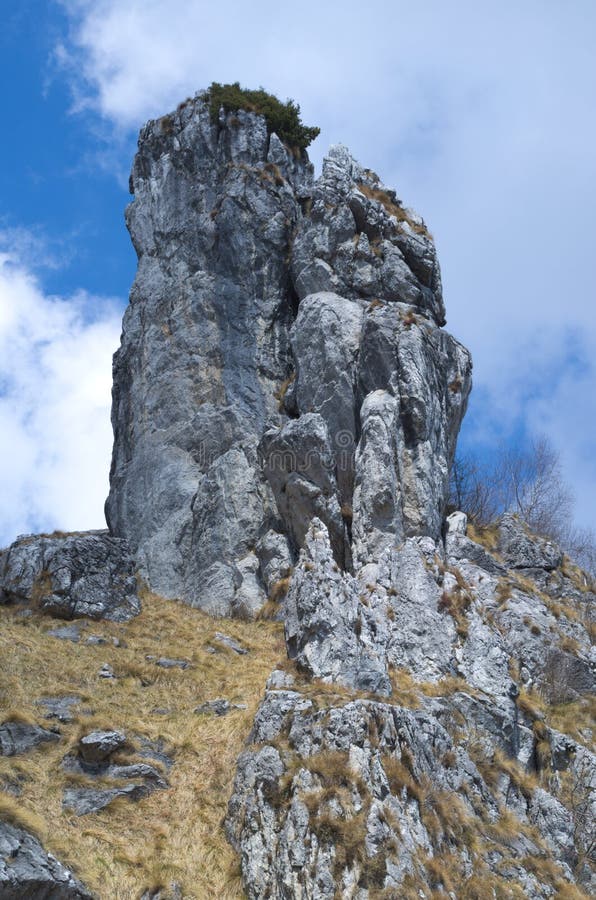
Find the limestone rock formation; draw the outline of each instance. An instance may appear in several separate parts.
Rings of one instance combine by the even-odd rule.
[[[38,606],[49,615],[66,619],[85,616],[94,619],[103,618],[117,622],[125,621],[138,614],[140,609],[134,563],[125,540],[108,535],[104,530],[71,534],[31,535],[19,538],[6,550],[0,553],[0,603],[21,603]]]
[[[67,868],[51,855],[46,853],[38,840],[24,829],[0,820],[0,897],[4,900],[20,900],[25,897],[35,900],[93,900],[92,896]]]
[[[544,708],[594,692],[596,665],[587,619],[583,621],[565,599],[576,588],[565,570],[552,570],[553,546],[530,534],[519,521],[505,516],[498,535],[512,553],[509,537],[515,528],[521,530],[520,556],[551,571],[550,595],[518,569],[506,569],[498,556],[465,536],[465,516],[450,516],[447,546],[426,536],[383,551],[375,565],[366,566],[359,581],[335,565],[323,522],[314,519],[292,581],[284,615],[288,655],[297,668],[273,674],[239,764],[227,821],[228,835],[240,854],[247,896],[252,899],[306,896],[329,898],[418,897],[439,889],[459,898],[518,896],[533,898],[592,895],[596,879],[590,860],[596,836],[596,756],[590,751],[592,732],[584,728],[574,740],[546,723]]]
[[[417,533],[438,537],[442,528],[449,466],[470,387],[471,358],[440,326],[445,323],[440,276],[434,245],[423,222],[342,146],[331,148],[317,182],[305,153],[294,152],[268,131],[264,117],[250,112],[224,113],[213,123],[207,95],[198,95],[170,115],[143,128],[131,177],[133,197],[126,219],[138,257],[138,268],[123,326],[122,344],[114,359],[113,420],[115,438],[107,516],[111,533],[127,538],[152,589],[219,614],[255,615],[271,590],[272,547],[276,546],[275,568],[289,570],[302,546],[309,523],[316,516],[327,526],[336,562],[343,569],[365,564],[394,540]]]
[[[288,662],[271,676],[238,770],[227,819],[227,833],[239,853],[248,898],[355,898],[428,896],[436,890],[461,897],[500,896],[510,883],[520,895],[539,899],[593,884],[583,823],[593,806],[596,763],[583,730],[566,737],[541,710],[562,694],[573,703],[594,688],[594,660],[587,617],[571,612],[571,601],[587,613],[589,590],[571,576],[557,547],[535,536],[512,516],[504,516],[492,540],[480,544],[468,536],[464,514],[445,515],[448,474],[471,385],[469,353],[444,330],[445,311],[435,247],[424,222],[341,146],[331,148],[316,181],[305,153],[292,153],[254,112],[223,112],[213,122],[207,95],[200,95],[142,130],[131,179],[134,198],[126,217],[139,260],[120,347],[114,361],[113,423],[115,439],[107,513],[111,533],[127,538],[152,589],[221,615],[255,616],[270,596],[284,625]]]

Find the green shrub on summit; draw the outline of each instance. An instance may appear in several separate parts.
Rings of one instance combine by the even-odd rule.
[[[250,111],[265,116],[269,133],[275,132],[282,141],[291,147],[304,151],[320,132],[320,128],[304,126],[300,118],[300,107],[292,99],[283,104],[279,99],[262,89],[250,90],[242,88],[238,82],[224,85],[213,82],[208,90],[212,122],[217,123],[220,108],[223,107],[226,112],[241,110]]]

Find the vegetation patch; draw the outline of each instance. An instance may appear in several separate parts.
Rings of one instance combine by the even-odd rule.
[[[468,522],[467,531],[467,536],[474,542],[479,544],[483,547],[500,561],[500,558],[497,553],[498,547],[498,522],[494,522],[489,525],[479,525],[472,522]]]
[[[390,190],[386,190],[376,187],[372,187],[361,182],[357,182],[357,186],[359,191],[369,198],[381,203],[389,215],[395,217],[398,222],[406,223],[413,232],[427,238],[432,239],[428,229],[424,226],[413,220],[406,209],[399,203],[394,192]]]
[[[284,409],[284,399],[289,388],[294,382],[297,374],[293,372],[282,382],[278,390],[274,394],[275,399],[278,401],[278,408],[281,413]]]
[[[466,614],[472,603],[473,595],[461,573],[457,568],[449,568],[449,572],[456,578],[456,585],[452,590],[443,592],[439,600],[438,607],[439,611],[444,611],[451,615],[455,622],[456,632],[461,639],[467,638],[469,626]]]
[[[299,105],[290,99],[284,103],[261,88],[254,90],[242,88],[239,82],[224,84],[213,82],[208,91],[211,119],[214,124],[218,123],[219,113],[222,106],[226,113],[244,110],[264,116],[269,134],[274,133],[291,148],[304,151],[320,132],[320,128],[305,126],[301,121]]]

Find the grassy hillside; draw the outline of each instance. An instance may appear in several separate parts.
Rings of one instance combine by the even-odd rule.
[[[284,653],[281,626],[271,622],[217,621],[198,611],[148,594],[143,597],[143,614],[126,625],[85,621],[79,644],[50,637],[46,632],[60,623],[36,613],[23,618],[16,609],[0,608],[0,721],[18,718],[60,728],[63,739],[22,755],[0,759],[0,811],[35,829],[46,847],[74,871],[103,900],[138,898],[145,889],[179,883],[184,897],[242,898],[238,863],[220,828],[234,777],[236,759],[248,735],[268,675]],[[81,735],[100,728],[124,730],[133,745],[126,761],[134,761],[141,737],[162,741],[173,757],[168,790],[158,791],[137,803],[119,799],[100,813],[79,817],[61,809],[62,791],[74,778],[62,770],[60,761]],[[45,720],[36,699],[74,694],[82,700],[70,725]],[[221,717],[193,714],[196,705],[219,696],[248,707]],[[218,629],[239,641],[249,652],[241,657],[213,639]],[[162,669],[146,656],[188,659],[189,669]],[[117,679],[102,679],[97,674],[104,662],[112,666]],[[88,635],[102,635],[109,642],[99,646],[85,644]],[[21,796],[10,793],[18,784]]]

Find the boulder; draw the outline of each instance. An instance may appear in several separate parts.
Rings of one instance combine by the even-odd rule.
[[[122,622],[129,620],[140,612],[134,562],[124,539],[111,536],[104,530],[69,534],[33,535],[19,538],[6,550],[0,553],[0,603],[17,603],[30,604],[55,617],[69,619],[84,617]],[[75,633],[55,635],[70,640],[77,640]]]
[[[123,747],[126,741],[126,737],[122,732],[116,731],[95,731],[81,737],[79,741],[79,753],[83,761],[90,764],[98,764],[105,763],[111,756],[114,752]]]
[[[0,727],[0,756],[13,756],[27,752],[44,743],[53,742],[60,740],[60,734],[33,724],[14,721],[6,721]]]
[[[0,897],[4,900],[21,900],[26,897],[30,900],[93,900],[93,896],[75,877],[69,870],[50,854],[46,853],[38,839],[23,828],[0,820]]]

